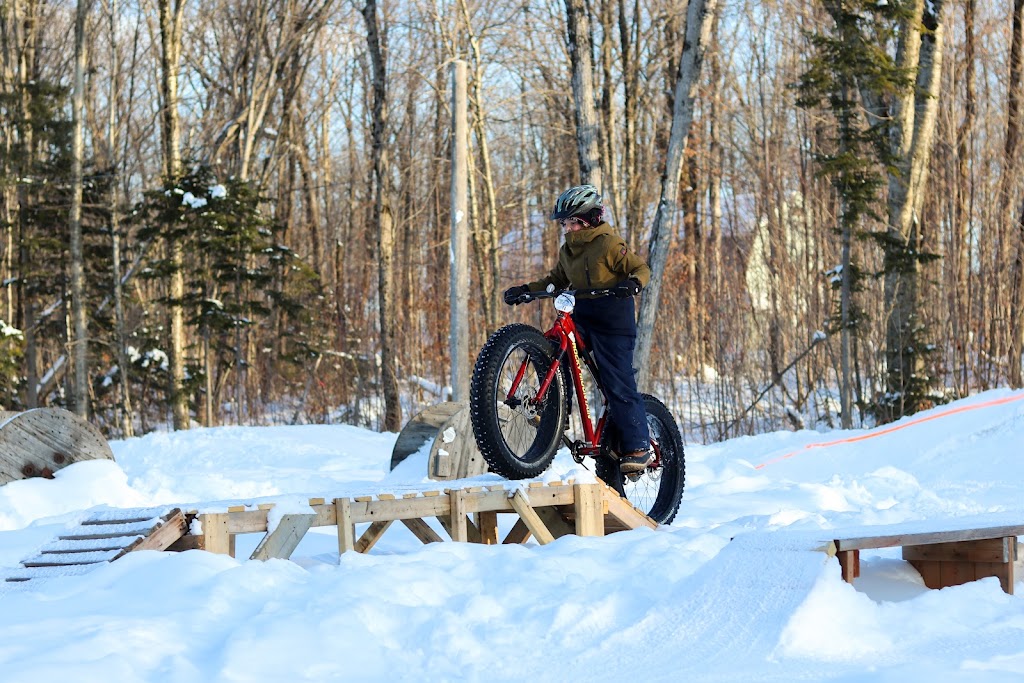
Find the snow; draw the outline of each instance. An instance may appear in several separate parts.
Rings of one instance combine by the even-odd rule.
[[[289,560],[247,561],[261,536],[238,536],[236,558],[197,551],[178,553],[137,552],[86,572],[57,567],[46,579],[0,585],[0,669],[4,683],[73,680],[77,683],[237,681],[436,680],[651,681],[998,681],[1024,678],[1024,580],[1007,596],[995,578],[929,591],[895,548],[862,552],[862,576],[851,585],[841,581],[838,562],[817,549],[824,539],[859,535],[881,524],[908,531],[1023,522],[1024,393],[996,389],[875,430],[772,433],[687,448],[687,487],[679,515],[672,527],[618,533],[605,538],[564,537],[549,545],[420,544],[404,527],[393,525],[369,554],[338,554],[335,528],[312,528]],[[88,461],[63,468],[54,480],[30,479],[0,487],[0,570],[11,570],[86,516],[115,515],[115,508],[187,507],[221,512],[229,505],[278,504],[271,518],[309,511],[308,498],[399,493],[448,487],[425,479],[427,447],[388,472],[394,436],[346,426],[228,427],[151,435],[111,444],[117,461]],[[562,452],[544,479],[593,477]],[[471,480],[476,485],[503,483],[490,473]]]

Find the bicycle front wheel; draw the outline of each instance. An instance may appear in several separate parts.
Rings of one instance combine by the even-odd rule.
[[[658,399],[648,394],[642,394],[652,446],[660,456],[653,465],[637,475],[623,475],[616,460],[609,456],[597,457],[596,474],[632,504],[659,524],[668,524],[674,519],[682,498],[685,475],[685,459],[682,437],[675,420],[668,408]],[[613,433],[611,429],[606,429],[605,434]]]
[[[557,372],[543,397],[538,398],[539,390],[554,360],[551,343],[538,329],[519,323],[503,327],[493,334],[482,349],[476,361],[470,387],[470,415],[477,446],[491,470],[509,479],[522,479],[538,476],[546,470],[558,449],[567,420],[565,392],[562,372]]]

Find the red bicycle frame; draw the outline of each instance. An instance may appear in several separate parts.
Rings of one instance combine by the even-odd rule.
[[[577,400],[585,441],[574,443],[567,442],[575,457],[590,456],[597,456],[600,450],[600,438],[605,426],[607,414],[602,414],[595,424],[586,398],[581,367],[581,356],[595,378],[599,375],[586,354],[586,348],[581,338],[571,314],[559,310],[557,319],[545,336],[558,346],[558,351],[532,402],[538,404],[542,402],[563,362],[567,361]],[[512,401],[526,371],[528,363],[525,359],[513,381],[506,400]]]

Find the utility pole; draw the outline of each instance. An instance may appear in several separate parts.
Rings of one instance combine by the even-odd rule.
[[[468,305],[469,278],[467,253],[468,181],[468,140],[467,63],[462,60],[454,60],[450,67],[452,85],[451,200],[450,289],[450,342],[452,401],[466,401],[469,397],[469,350]]]

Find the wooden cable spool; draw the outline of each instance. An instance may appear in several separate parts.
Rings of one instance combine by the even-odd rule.
[[[55,408],[38,408],[22,412],[0,411],[0,485],[17,480],[35,477],[53,478],[54,472],[75,462],[98,459],[114,460],[113,454],[105,438],[95,426],[66,410]]]

